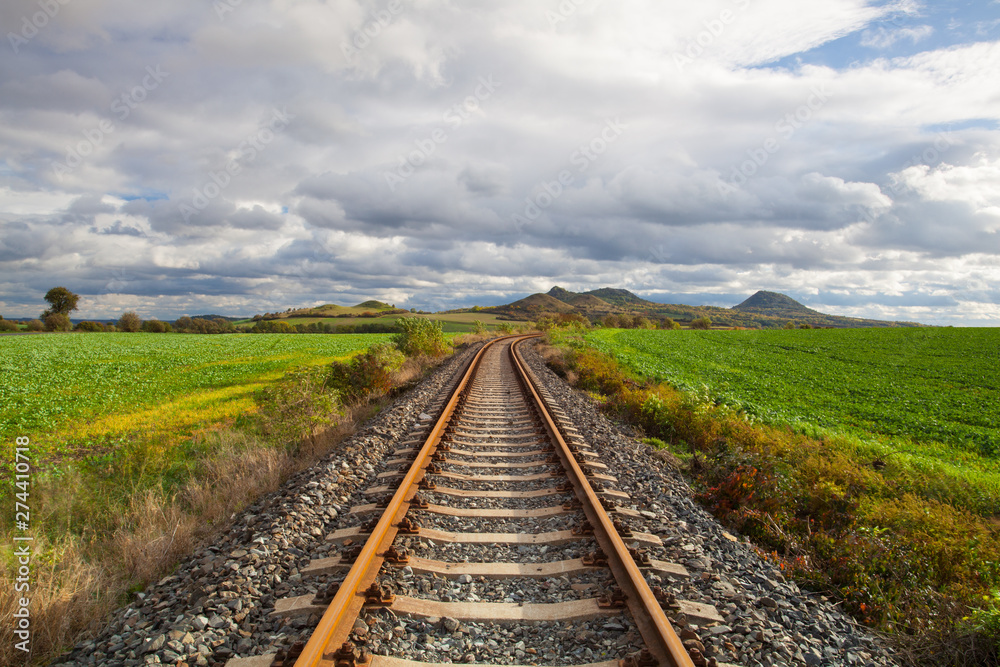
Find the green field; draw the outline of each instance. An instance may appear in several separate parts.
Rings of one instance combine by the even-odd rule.
[[[400,319],[415,317],[437,321],[442,323],[442,330],[446,333],[468,333],[472,331],[476,320],[480,320],[491,330],[502,321],[496,315],[489,313],[471,313],[453,313],[421,314],[411,313],[380,316],[376,318],[362,317],[318,317],[314,316],[281,318],[290,325],[317,323],[321,322],[335,326],[357,326],[367,324],[373,324],[392,325]],[[235,324],[252,324],[251,320],[244,320]]]
[[[768,423],[818,428],[864,436],[872,434],[921,442],[939,442],[993,459],[1000,446],[1000,329],[921,328],[901,329],[714,331],[598,330],[587,335],[588,342],[619,360],[636,373],[668,382],[686,391],[707,391],[714,398]]]
[[[253,408],[252,393],[294,367],[328,363],[392,337],[384,334],[346,335],[217,335],[213,336],[128,333],[71,334],[0,337],[0,435],[6,452],[16,436],[30,436],[40,459],[90,452],[108,439],[139,431],[172,431],[171,437],[179,438],[208,423],[233,419]]]

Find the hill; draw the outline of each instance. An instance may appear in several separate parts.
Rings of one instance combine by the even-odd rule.
[[[609,312],[614,309],[612,304],[590,293],[575,293],[556,286],[549,291],[547,295],[572,306],[580,310],[587,311]]]
[[[508,311],[512,311],[527,314],[556,313],[571,313],[575,311],[575,307],[547,294],[537,293],[514,302],[505,306],[497,307]]]
[[[661,305],[645,300],[626,289],[604,288],[598,289],[584,293],[593,296],[611,304],[626,308],[656,306]]]
[[[547,295],[571,305],[574,299],[581,295],[578,293],[572,292],[558,286],[553,286],[547,294]]]
[[[670,319],[686,324],[698,318],[710,318],[716,327],[769,328],[808,325],[814,327],[843,328],[906,326],[921,326],[914,323],[859,319],[825,314],[807,307],[787,295],[766,291],[759,291],[732,308],[659,303],[646,300],[625,289],[604,288],[577,294],[556,285],[545,294],[534,294],[509,304],[482,309],[504,319],[521,321],[570,314],[579,315],[597,323],[609,315],[640,315],[654,321]]]
[[[353,307],[356,308],[374,310],[390,310],[394,309],[394,306],[375,300],[367,300]]]
[[[741,303],[733,307],[733,309],[745,312],[792,318],[826,317],[824,314],[809,308],[788,296],[780,293],[765,291],[759,291]]]

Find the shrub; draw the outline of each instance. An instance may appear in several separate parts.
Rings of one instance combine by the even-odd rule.
[[[117,326],[118,330],[126,332],[138,332],[142,325],[142,321],[136,313],[131,311],[123,313],[123,314],[118,321]]]
[[[44,319],[44,329],[47,331],[69,331],[71,328],[70,318],[66,315],[58,313],[49,313]]]
[[[328,373],[324,367],[310,367],[289,373],[274,385],[258,391],[255,396],[258,407],[257,418],[265,435],[279,434],[295,441],[315,434],[318,430],[336,424],[340,406],[337,392],[328,388]]]
[[[18,331],[19,327],[17,323],[13,321],[7,320],[0,320],[0,331],[5,331],[9,332],[14,331]]]
[[[44,330],[44,324],[41,320],[37,319],[33,319],[28,322],[26,326],[28,331],[36,332]]]
[[[681,329],[681,325],[673,319],[668,317],[662,320],[659,324],[659,328],[665,330],[677,330]]]
[[[712,320],[708,317],[702,317],[696,319],[692,321],[690,326],[692,329],[707,330],[711,328],[712,324]]]
[[[168,331],[169,324],[158,320],[152,319],[153,320],[148,320],[142,323],[141,330],[148,333],[164,333]]]
[[[85,332],[105,332],[105,325],[101,323],[92,321],[83,321],[76,324],[74,328],[75,330]]]
[[[478,335],[485,335],[487,332],[487,327],[482,321],[478,319],[474,321],[472,333]]]
[[[327,384],[347,401],[364,400],[387,393],[393,387],[393,375],[404,363],[406,356],[390,343],[381,343],[371,347],[347,361],[332,363]]]
[[[497,326],[497,331],[504,335],[511,335],[514,331],[514,326],[509,322],[500,322]]]
[[[407,356],[415,356],[422,355],[437,357],[444,355],[448,350],[448,345],[443,333],[442,323],[423,318],[403,318],[397,322],[400,332],[395,338],[394,342],[397,348]]]

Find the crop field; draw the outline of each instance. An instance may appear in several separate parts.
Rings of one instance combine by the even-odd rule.
[[[0,439],[11,444],[16,436],[30,436],[37,459],[43,461],[91,454],[128,433],[160,431],[180,439],[206,424],[233,419],[253,408],[252,393],[295,367],[329,363],[392,337],[384,334],[344,335],[172,335],[139,333],[77,334],[0,337]]]
[[[487,328],[492,329],[501,322],[496,315],[489,313],[463,312],[465,313],[440,313],[427,315],[415,314],[385,316],[373,321],[384,323],[391,323],[406,317],[419,317],[441,322],[445,333],[466,333],[472,331],[476,320],[482,321]]]
[[[599,330],[586,335],[587,341],[641,375],[668,382],[686,391],[708,391],[710,396],[767,423],[867,436],[949,445],[948,449],[995,461],[1000,440],[1000,329],[921,328],[903,329],[697,331]]]

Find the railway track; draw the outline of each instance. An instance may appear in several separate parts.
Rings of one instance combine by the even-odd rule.
[[[643,531],[643,516],[630,508],[630,498],[617,486],[615,477],[521,360],[518,349],[529,337],[509,337],[485,345],[432,408],[398,447],[375,485],[364,492],[371,502],[350,508],[354,526],[338,530],[326,537],[338,554],[313,560],[300,574],[322,582],[317,594],[276,600],[273,615],[288,617],[316,616],[320,619],[309,640],[277,654],[230,660],[226,667],[336,666],[413,667],[442,664],[441,646],[457,649],[467,663],[479,663],[486,647],[493,662],[500,656],[511,664],[586,665],[604,667],[700,666],[717,664],[675,633],[670,617],[682,628],[723,622],[714,607],[677,599],[663,582],[690,576],[682,566],[655,558],[662,550],[659,537]],[[549,648],[540,653],[524,639],[539,636],[539,627]],[[558,639],[572,635],[573,655],[561,652]]]

